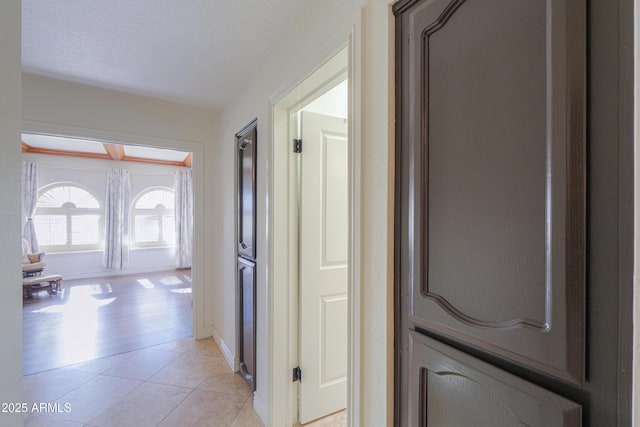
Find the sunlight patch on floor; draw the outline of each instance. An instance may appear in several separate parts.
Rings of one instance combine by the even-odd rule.
[[[146,279],[138,279],[137,282],[145,288],[148,289],[154,289],[155,287],[155,286],[150,280]]]
[[[99,285],[87,285],[69,288],[69,297],[67,303],[62,306],[54,306],[62,308],[61,313],[63,314],[62,327],[65,332],[62,336],[62,343],[66,356],[72,363],[87,360],[94,357],[96,353],[96,335],[98,327],[98,308],[106,306],[114,302],[117,298],[96,299],[96,297],[104,292],[109,293],[111,289],[104,289]]]
[[[167,277],[159,279],[160,283],[167,286],[180,285],[182,285],[184,282],[177,277],[175,276],[170,276],[172,277]]]

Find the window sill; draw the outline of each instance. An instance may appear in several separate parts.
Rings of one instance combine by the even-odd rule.
[[[150,250],[157,249],[155,250],[162,249],[173,249],[176,247],[172,246],[137,246],[129,248],[131,251],[144,250]]]
[[[73,250],[67,250],[59,251],[49,250],[45,248],[41,248],[39,249],[47,255],[45,256],[62,255],[80,254],[89,253],[94,253],[99,252],[99,253],[103,252],[103,248],[95,249]]]

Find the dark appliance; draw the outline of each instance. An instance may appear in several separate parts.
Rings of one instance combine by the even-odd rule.
[[[256,265],[256,188],[257,122],[255,119],[236,135],[237,162],[238,166],[237,189],[237,255],[237,282],[239,338],[239,356],[240,372],[254,392],[256,388],[256,277],[255,273]]]

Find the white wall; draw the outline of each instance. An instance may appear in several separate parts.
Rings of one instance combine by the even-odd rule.
[[[173,188],[173,173],[183,167],[128,162],[49,155],[23,153],[22,160],[37,162],[39,166],[39,188],[55,183],[69,181],[80,184],[97,196],[103,206],[106,199],[106,177],[108,168],[126,169],[130,173],[132,201],[142,191],[150,187],[159,186]],[[107,270],[102,265],[102,250],[71,253],[58,253],[50,252],[46,253],[47,272],[60,274],[67,280],[71,279],[100,277],[171,270],[175,268],[175,248],[158,248],[130,249],[129,266],[122,270]]]
[[[21,13],[21,2],[17,0],[0,1],[0,148],[2,152],[0,159],[0,198],[2,202],[0,213],[0,275],[3,279],[0,285],[0,339],[3,344],[0,356],[0,402],[22,402],[22,329],[21,314],[22,300],[20,286],[20,232],[17,226],[21,214],[20,191],[20,153],[19,149],[21,118],[21,41],[20,37]],[[0,425],[9,427],[22,425],[22,414],[0,413]]]
[[[389,6],[390,0],[370,0],[364,4],[363,66],[362,207],[361,229],[362,239],[362,320],[361,409],[363,426],[392,425],[393,389],[393,288],[392,284],[393,162],[392,148],[393,144],[393,43],[392,16]],[[233,135],[253,118],[258,117],[258,197],[257,346],[258,351],[256,400],[263,405],[267,400],[268,388],[267,361],[265,352],[267,333],[267,239],[266,220],[271,131],[269,98],[276,94],[291,89],[346,43],[351,19],[363,2],[356,0],[309,1],[309,7],[296,23],[241,93],[224,109],[215,167],[219,181],[234,182],[234,156]],[[234,217],[234,186],[220,186],[214,196],[223,202],[223,209],[215,211],[215,235],[221,236],[212,258],[218,260],[215,284],[233,282],[235,273],[233,266],[235,252],[227,250],[229,243],[235,240]],[[235,344],[234,289],[216,286],[214,292],[225,308],[222,320],[224,341]]]

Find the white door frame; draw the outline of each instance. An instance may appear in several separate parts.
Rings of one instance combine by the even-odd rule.
[[[297,267],[291,260],[297,245],[295,232],[295,207],[290,204],[293,188],[289,178],[293,165],[290,132],[292,125],[290,118],[290,109],[313,96],[322,85],[327,84],[310,73],[305,80],[282,89],[269,100],[273,135],[270,139],[268,225],[267,242],[268,251],[267,270],[268,324],[267,355],[269,389],[267,407],[267,425],[275,427],[292,426],[297,420],[298,410],[297,385],[291,381],[292,370],[298,361],[298,312]],[[361,61],[361,11],[354,16],[346,38],[337,41],[331,54],[320,66],[327,65],[336,54],[346,47],[347,51],[349,90],[349,267],[348,297],[349,301],[348,328],[349,335],[348,354],[348,379],[347,408],[348,426],[360,426],[361,309],[360,224],[361,194]]]
[[[151,147],[165,149],[173,149],[193,152],[192,168],[194,204],[193,208],[194,222],[193,259],[191,271],[192,283],[192,299],[193,303],[192,316],[192,332],[194,337],[198,339],[211,336],[211,327],[206,325],[204,305],[204,281],[203,272],[204,264],[203,233],[201,232],[204,228],[204,193],[203,144],[191,141],[185,141],[100,130],[68,125],[62,125],[30,120],[23,120],[22,132],[26,133],[65,137],[72,137],[98,141]]]

